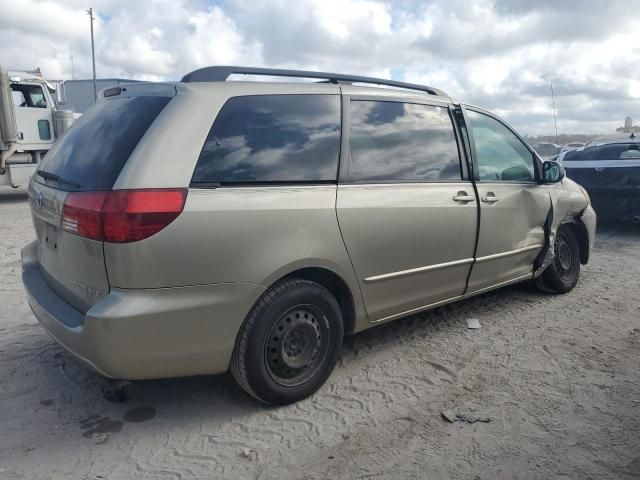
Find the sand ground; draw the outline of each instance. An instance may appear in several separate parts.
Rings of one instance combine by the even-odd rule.
[[[509,288],[363,332],[346,340],[341,361],[325,386],[310,399],[288,407],[272,408],[259,405],[236,387],[230,375],[136,383],[127,388],[128,400],[123,403],[107,402],[102,393],[103,378],[78,364],[41,329],[25,302],[20,276],[19,249],[34,236],[24,191],[0,191],[0,479],[184,479],[193,478],[328,479],[367,478],[463,479],[640,478],[640,227],[617,225],[601,227],[591,263],[583,269],[580,285],[567,296],[547,296],[523,286]],[[490,423],[446,422],[440,415],[444,409],[490,417]],[[473,331],[466,329],[466,318],[478,318],[483,328]]]

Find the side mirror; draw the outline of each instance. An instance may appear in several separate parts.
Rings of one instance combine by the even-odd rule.
[[[543,178],[543,182],[549,184],[560,182],[565,176],[565,171],[564,167],[560,164],[554,161],[544,161],[542,165]]]

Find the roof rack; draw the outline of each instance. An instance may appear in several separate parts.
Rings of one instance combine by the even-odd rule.
[[[241,74],[298,78],[323,79],[335,84],[346,83],[360,83],[395,87],[404,89],[421,91],[433,95],[451,98],[444,91],[432,87],[416,84],[390,80],[371,77],[322,72],[312,71],[232,66],[211,66],[199,69],[189,73],[182,78],[180,82],[225,82],[232,74]]]

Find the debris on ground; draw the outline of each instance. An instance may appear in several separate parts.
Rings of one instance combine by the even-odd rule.
[[[471,318],[466,320],[468,329],[477,329],[481,328],[481,326],[479,320],[475,318]]]
[[[446,411],[441,412],[441,415],[447,420],[452,423],[458,420],[457,417],[453,411],[449,410],[444,410]]]
[[[92,442],[95,444],[101,444],[105,443],[108,437],[109,436],[105,433],[93,433],[91,437]]]
[[[253,458],[252,457],[252,450],[248,448],[243,448],[240,453],[242,457],[249,459]]]
[[[480,416],[470,412],[463,412],[457,411],[455,412],[451,410],[446,410],[440,413],[444,419],[452,423],[456,421],[463,421],[469,423],[483,422],[487,423],[491,421],[490,417]]]

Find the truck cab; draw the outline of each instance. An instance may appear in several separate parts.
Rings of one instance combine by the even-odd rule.
[[[46,148],[53,144],[55,138],[53,130],[53,100],[48,89],[45,85],[34,81],[24,81],[10,84],[11,92],[17,127],[17,144],[26,150],[36,150],[44,147]]]
[[[56,89],[42,77],[39,70],[28,72],[20,72],[6,71],[0,68],[0,186],[9,186],[16,187],[27,184],[29,178],[36,170],[41,160],[57,139],[74,120],[71,112],[56,110],[53,95]]]

